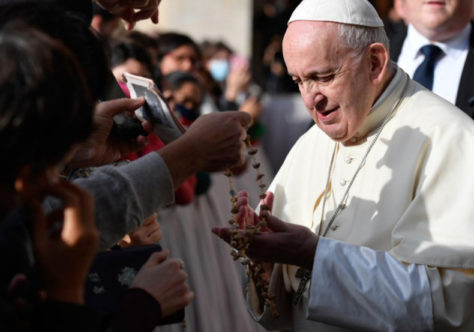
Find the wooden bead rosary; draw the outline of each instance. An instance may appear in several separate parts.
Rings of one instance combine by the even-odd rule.
[[[228,178],[229,182],[232,218],[229,220],[230,228],[230,244],[233,248],[231,254],[234,260],[241,259],[241,264],[245,266],[248,276],[254,281],[256,290],[259,297],[269,309],[273,318],[278,318],[279,314],[276,308],[275,301],[275,296],[269,289],[269,283],[263,277],[264,269],[261,264],[253,261],[247,256],[246,252],[249,246],[251,237],[255,234],[259,233],[263,227],[266,227],[267,223],[264,216],[260,216],[257,225],[246,225],[245,229],[240,229],[238,221],[238,216],[239,208],[237,205],[237,194],[232,179],[232,172],[228,170],[224,173]],[[252,146],[249,135],[245,141],[248,148],[247,154],[252,158],[252,167],[256,170],[257,174],[256,178],[260,190],[259,199],[265,199],[266,195],[265,190],[266,186],[263,180],[264,176],[260,169],[260,165],[256,157],[257,149]],[[271,210],[267,205],[261,203],[260,210]]]

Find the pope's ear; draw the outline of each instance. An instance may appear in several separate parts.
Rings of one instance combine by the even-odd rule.
[[[370,69],[370,80],[374,83],[379,83],[383,81],[385,74],[387,70],[390,59],[388,51],[386,47],[381,43],[374,43],[369,45],[369,49]]]

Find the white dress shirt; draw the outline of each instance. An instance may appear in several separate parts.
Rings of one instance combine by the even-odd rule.
[[[411,25],[408,26],[407,35],[403,44],[398,61],[399,66],[412,77],[416,69],[424,61],[424,56],[420,51],[421,47],[428,44],[434,44],[441,48],[443,54],[436,63],[434,71],[433,92],[444,98],[450,102],[455,104],[460,81],[464,65],[468,52],[471,29],[471,24],[468,24],[462,31],[453,38],[445,42],[431,42]]]

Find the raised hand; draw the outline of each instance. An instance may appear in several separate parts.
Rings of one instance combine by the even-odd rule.
[[[263,110],[263,107],[257,96],[251,96],[241,105],[239,109],[240,111],[248,113],[252,118],[253,122],[259,121],[258,120]]]
[[[251,72],[248,64],[244,63],[237,63],[232,66],[228,76],[226,80],[226,85],[225,98],[230,101],[235,101],[239,93],[246,89],[251,80]]]
[[[61,179],[58,183],[48,185],[44,189],[44,193],[58,198],[62,201],[62,208],[49,215],[44,214],[41,204],[37,201],[31,203],[33,214],[33,235],[35,254],[46,292],[46,299],[79,304],[84,302],[83,296],[85,280],[94,256],[98,248],[99,240],[99,235],[95,225],[93,199],[89,193],[75,185]]]
[[[152,214],[152,215],[145,219],[143,223],[140,227],[126,235],[119,243],[120,246],[125,248],[126,247],[155,244],[161,239],[162,235],[160,224],[157,219],[157,213]]]

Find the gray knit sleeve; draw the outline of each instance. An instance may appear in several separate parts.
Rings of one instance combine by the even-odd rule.
[[[120,167],[106,166],[96,168],[90,177],[75,179],[74,183],[90,191],[94,195],[96,223],[99,230],[101,239],[100,244],[101,250],[112,246],[126,234],[140,226],[144,219],[160,208],[172,203],[174,199],[174,189],[170,173],[165,163],[158,153],[150,153],[143,157]]]

